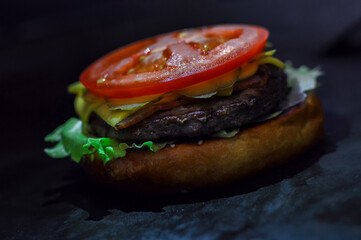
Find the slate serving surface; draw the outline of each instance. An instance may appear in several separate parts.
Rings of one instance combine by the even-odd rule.
[[[1,83],[3,149],[0,154],[0,239],[9,239],[210,239],[361,239],[361,103],[359,99],[361,86],[360,13],[361,5],[356,1],[343,1],[343,5],[336,1],[305,1],[286,4],[282,1],[239,2],[231,1],[222,4],[217,1],[209,1],[207,6],[189,1],[166,6],[166,1],[142,2],[98,3],[92,0],[89,4],[65,2],[53,8],[42,1],[20,7],[14,16],[10,10],[16,9],[15,4],[7,6],[9,11],[3,8],[5,24],[0,29],[6,36],[1,41],[0,61],[2,66],[0,71]],[[180,28],[220,22],[249,22],[266,26],[271,30],[271,39],[281,59],[291,59],[295,65],[305,64],[312,67],[320,65],[326,74],[320,78],[321,86],[317,91],[324,107],[326,134],[324,141],[305,155],[284,166],[223,188],[164,196],[138,196],[112,192],[89,180],[79,166],[69,160],[52,160],[45,156],[42,150],[45,146],[42,140],[45,134],[74,114],[72,107],[72,97],[65,93],[66,85],[76,80],[81,70],[93,60],[110,50],[137,39]],[[186,11],[192,18],[183,18]],[[148,11],[155,12],[152,16]],[[133,10],[140,9],[140,13]]]

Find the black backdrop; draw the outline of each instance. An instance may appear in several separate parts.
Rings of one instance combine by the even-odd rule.
[[[2,147],[0,165],[1,209],[0,220],[2,226],[0,232],[10,239],[71,238],[81,237],[98,238],[109,232],[124,238],[143,236],[153,238],[194,237],[205,238],[255,236],[262,238],[285,237],[295,236],[313,238],[334,236],[338,238],[345,236],[356,239],[361,237],[359,229],[361,222],[359,185],[360,175],[360,131],[361,111],[358,91],[361,87],[361,1],[356,0],[250,1],[227,0],[223,1],[149,1],[2,1],[0,3],[0,70]],[[94,60],[113,49],[136,40],[177,29],[219,23],[247,23],[265,26],[271,33],[270,39],[277,51],[277,56],[282,59],[290,59],[296,65],[305,64],[311,67],[320,65],[325,72],[318,93],[325,108],[327,137],[322,146],[303,158],[307,164],[298,164],[286,167],[287,173],[272,172],[260,182],[244,183],[225,191],[217,190],[200,194],[161,198],[153,197],[143,201],[136,198],[112,193],[90,182],[78,167],[68,160],[52,160],[43,154],[43,137],[57,126],[75,114],[72,108],[73,96],[67,94],[66,87],[77,79],[83,69]],[[280,217],[276,219],[274,225],[264,223],[265,219],[273,219],[268,208],[276,207],[256,200],[268,195],[283,197]],[[311,178],[306,174],[312,174],[315,184],[297,185],[300,177]],[[300,197],[299,209],[294,210],[288,198]],[[280,224],[287,226],[278,236],[272,229]],[[255,215],[246,211],[251,206],[265,214]],[[302,219],[313,223],[297,229],[297,225]],[[283,184],[292,184],[288,192],[282,193]],[[237,224],[231,221],[234,213],[238,213]],[[186,211],[176,214],[171,211]],[[134,218],[132,224],[128,218]],[[182,219],[177,222],[174,217]]]

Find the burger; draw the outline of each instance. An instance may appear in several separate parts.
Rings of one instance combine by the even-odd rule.
[[[297,69],[274,57],[275,51],[267,47],[268,31],[261,26],[231,24],[212,26],[176,31],[139,41],[120,48],[97,60],[83,71],[79,82],[69,85],[69,92],[75,94],[75,110],[79,118],[71,118],[44,139],[56,145],[44,151],[53,158],[68,157],[82,165],[88,174],[105,185],[132,192],[151,192],[187,190],[219,186],[240,180],[293,159],[312,147],[320,141],[323,135],[323,115],[320,103],[313,90],[317,87],[316,78],[322,73],[318,68],[310,69],[304,66]]]

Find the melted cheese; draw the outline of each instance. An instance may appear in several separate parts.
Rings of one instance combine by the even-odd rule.
[[[141,108],[143,107],[141,106],[137,107],[130,110],[110,110],[108,105],[105,103],[101,105],[94,108],[94,112],[106,122],[111,126],[114,127],[119,122],[123,120],[127,117],[131,115]]]

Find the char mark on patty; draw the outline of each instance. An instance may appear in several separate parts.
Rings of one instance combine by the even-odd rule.
[[[226,97],[221,97],[215,96],[208,99],[198,99],[187,104],[170,109],[157,112],[130,127],[118,130],[110,126],[95,114],[91,115],[87,128],[88,132],[94,136],[115,138],[123,142],[141,142],[149,140],[158,142],[183,138],[196,138],[204,136],[208,136],[224,129],[228,130],[241,127],[257,118],[271,113],[285,97],[287,92],[287,87],[286,76],[282,69],[269,65],[261,65],[256,74],[249,79],[235,84],[233,95]],[[245,88],[246,81],[250,84]]]

